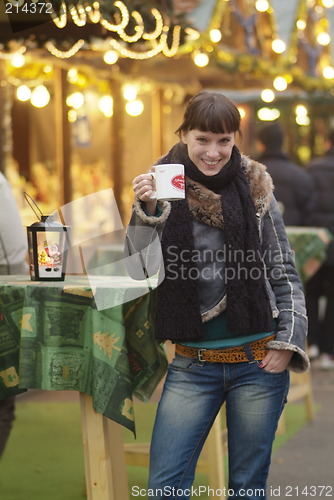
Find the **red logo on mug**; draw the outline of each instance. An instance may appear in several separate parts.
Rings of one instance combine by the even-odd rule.
[[[183,190],[184,188],[184,175],[180,174],[178,174],[171,179],[171,183],[173,186],[174,187],[180,190]]]

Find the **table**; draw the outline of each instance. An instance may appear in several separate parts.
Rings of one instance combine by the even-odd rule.
[[[132,395],[147,401],[165,373],[167,364],[164,348],[153,339],[152,323],[154,291],[149,292],[146,282],[138,282],[126,277],[67,277],[64,282],[33,282],[27,277],[1,276],[0,281],[0,398],[17,394],[29,388],[49,390],[75,390],[80,392],[86,469],[87,494],[89,499],[127,499],[127,492],[121,495],[115,479],[126,473],[121,460],[123,449],[118,423],[135,433],[135,420],[132,401]]]
[[[333,237],[329,231],[325,228],[313,227],[286,226],[287,234],[291,247],[294,252],[296,265],[299,274],[304,284],[315,274],[326,257],[327,246]]]

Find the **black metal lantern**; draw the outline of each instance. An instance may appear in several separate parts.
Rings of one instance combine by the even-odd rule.
[[[42,214],[38,207],[41,215],[35,213],[41,219],[27,228],[30,274],[32,281],[63,281],[65,278],[67,253],[68,247],[68,233],[69,227],[62,224],[54,219],[53,215],[47,216]],[[31,207],[30,202],[27,200]]]

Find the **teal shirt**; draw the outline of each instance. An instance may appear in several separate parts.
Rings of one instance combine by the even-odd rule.
[[[234,333],[230,332],[227,326],[227,315],[225,311],[223,313],[204,324],[204,333],[203,340],[190,342],[181,342],[182,345],[198,348],[217,349],[238,346],[264,338],[274,333],[275,332],[276,320],[273,320],[273,331],[241,336],[236,336]]]

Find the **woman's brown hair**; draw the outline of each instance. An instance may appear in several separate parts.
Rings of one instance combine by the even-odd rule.
[[[239,111],[233,102],[225,96],[217,92],[202,91],[190,99],[185,110],[183,122],[175,132],[180,136],[181,132],[191,131],[189,130],[197,129],[203,132],[224,133],[240,132],[240,123],[241,119]]]

